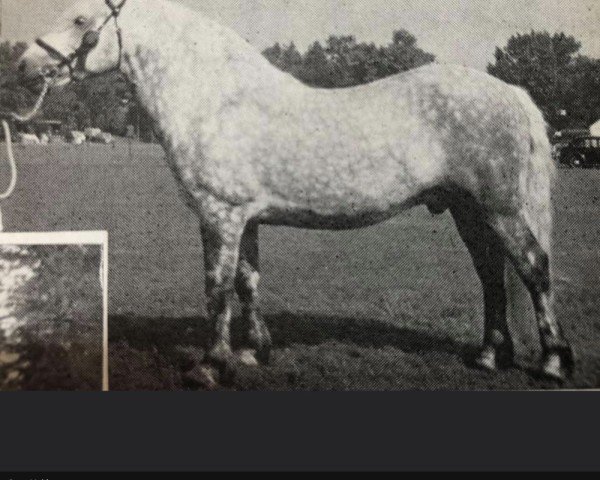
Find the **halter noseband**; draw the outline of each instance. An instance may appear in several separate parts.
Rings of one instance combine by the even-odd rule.
[[[52,56],[60,60],[60,62],[57,66],[58,69],[68,67],[70,76],[72,80],[78,80],[76,72],[85,72],[85,61],[90,52],[98,45],[100,38],[100,34],[109,22],[114,19],[117,31],[117,37],[119,48],[119,58],[117,66],[114,69],[116,70],[120,68],[123,49],[122,31],[118,23],[118,18],[127,0],[123,0],[117,5],[113,4],[112,0],[104,0],[111,12],[97,29],[89,30],[83,36],[81,45],[72,53],[67,56],[40,38],[36,39],[36,44],[45,50]]]

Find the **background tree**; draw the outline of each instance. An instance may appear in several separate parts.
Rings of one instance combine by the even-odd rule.
[[[378,46],[373,43],[358,42],[354,36],[330,36],[324,46],[319,42],[314,42],[304,54],[300,54],[293,43],[286,47],[276,44],[263,52],[267,59],[274,65],[282,70],[290,73],[308,85],[323,88],[342,88],[364,84],[436,61],[434,55],[426,52],[418,46],[416,37],[405,30],[399,30],[393,33],[392,42],[385,46]]]
[[[548,122],[555,128],[586,128],[600,117],[600,100],[597,92],[600,80],[600,66],[598,61],[579,54],[581,43],[571,36],[562,33],[534,32],[526,34],[518,34],[510,38],[505,47],[496,49],[494,63],[487,66],[489,73],[509,83],[521,86],[527,90],[544,113]],[[568,115],[565,119],[560,110],[566,110]]]
[[[300,80],[309,85],[325,88],[331,88],[335,86],[335,82],[333,65],[330,62],[325,49],[320,42],[314,42],[304,55],[302,63],[302,68],[299,74]]]
[[[27,44],[19,42],[13,44],[7,41],[0,42],[0,111],[11,111],[18,110],[27,106],[32,99],[32,95],[28,90],[13,83],[16,79],[16,62],[27,48]]]
[[[577,56],[567,70],[564,80],[564,90],[562,93],[561,104],[567,112],[567,126],[571,128],[587,128],[600,119],[600,60],[590,58],[583,56]]]

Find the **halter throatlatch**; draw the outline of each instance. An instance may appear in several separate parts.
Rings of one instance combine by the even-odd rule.
[[[110,0],[104,0],[111,12],[97,29],[87,31],[82,38],[82,42],[76,50],[70,54],[66,55],[40,38],[36,39],[36,44],[45,50],[51,56],[61,61],[57,66],[58,70],[66,66],[69,70],[69,74],[72,80],[79,80],[81,77],[77,75],[86,73],[85,65],[87,57],[92,50],[98,45],[101,32],[111,20],[114,20],[116,28],[119,50],[118,63],[114,70],[120,69],[123,50],[123,45],[122,32],[118,22],[118,18],[127,0],[122,0],[117,6]]]

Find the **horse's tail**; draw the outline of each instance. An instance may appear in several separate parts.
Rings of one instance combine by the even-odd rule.
[[[530,154],[521,167],[519,182],[523,216],[533,234],[546,254],[551,258],[552,254],[552,238],[553,216],[551,197],[551,191],[556,175],[556,169],[552,156],[551,146],[547,132],[547,125],[542,113],[525,90],[516,87],[517,96],[529,119]],[[508,312],[514,326],[521,326],[525,325],[522,321],[523,317],[534,316],[529,294],[519,278],[512,264],[508,264],[505,277],[508,296]]]
[[[552,237],[553,215],[551,196],[551,191],[556,175],[556,168],[552,155],[552,151],[547,131],[547,125],[542,113],[525,90],[516,87],[517,95],[529,119],[530,155],[522,167],[520,178],[520,190],[522,205],[522,213],[529,227],[545,252],[550,257],[552,253]]]

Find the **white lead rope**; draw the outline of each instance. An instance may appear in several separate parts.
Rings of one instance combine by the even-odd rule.
[[[7,148],[7,153],[10,166],[10,175],[11,179],[8,188],[4,192],[0,194],[0,201],[6,200],[13,194],[16,187],[18,173],[16,163],[13,152],[11,134],[10,128],[8,123],[6,120],[2,120],[2,124],[5,136]],[[4,231],[3,217],[2,215],[1,204],[0,206],[0,232]]]
[[[18,177],[18,172],[16,162],[14,156],[10,126],[6,120],[2,120],[2,125],[5,137],[8,159],[10,167],[10,183],[6,190],[2,193],[0,193],[0,201],[3,201],[9,198],[15,191]],[[50,84],[50,81],[46,80],[42,91],[32,111],[26,115],[22,116],[12,113],[11,117],[20,122],[27,122],[34,118],[39,111],[48,92]],[[0,204],[0,232],[4,232],[4,227],[1,206]]]
[[[11,178],[10,183],[7,189],[2,193],[0,193],[0,200],[6,200],[13,194],[16,187],[17,179],[17,169],[16,162],[14,157],[12,144],[11,133],[9,125],[6,120],[2,120],[2,124],[6,141],[7,150],[7,154],[10,166],[10,174]],[[1,212],[0,215],[0,230],[2,229],[1,220]]]
[[[31,120],[37,115],[42,106],[51,84],[51,79],[47,78],[44,81],[44,85],[42,90],[32,110],[27,115],[21,116],[15,113],[11,113],[11,117],[17,121],[23,123],[29,122]]]

